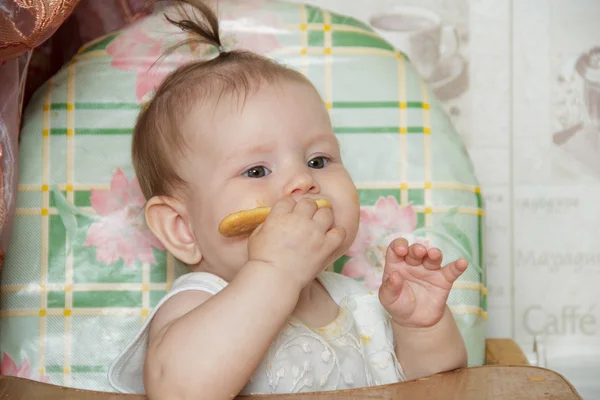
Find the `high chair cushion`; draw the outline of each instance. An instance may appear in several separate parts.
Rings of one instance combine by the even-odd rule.
[[[133,171],[130,156],[131,132],[139,109],[152,94],[152,89],[175,67],[191,60],[214,57],[216,49],[186,45],[149,69],[165,49],[183,37],[157,13],[83,47],[72,61],[37,91],[25,113],[20,147],[20,173],[15,226],[1,282],[0,347],[2,374],[26,376],[60,385],[110,391],[105,371],[112,360],[134,336],[149,313],[185,268],[169,255],[143,224],[144,200]],[[472,265],[455,285],[448,302],[467,345],[470,365],[480,365],[484,362],[485,274],[482,265],[483,203],[468,154],[442,106],[405,56],[359,21],[307,5],[264,0],[244,2],[222,2],[219,9],[228,48],[241,47],[274,57],[306,74],[320,92],[331,116],[347,167],[358,188],[362,209],[360,234],[350,251],[331,268],[359,280],[375,291],[380,283],[384,250],[392,238],[400,236],[442,248],[446,262],[465,256]]]

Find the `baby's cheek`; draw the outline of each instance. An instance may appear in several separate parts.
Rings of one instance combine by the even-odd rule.
[[[360,220],[360,212],[359,201],[355,201],[354,195],[350,198],[346,198],[346,201],[344,202],[343,215],[341,215],[341,221],[345,226],[347,235],[352,236],[357,231]]]
[[[359,195],[357,191],[355,191],[352,197],[352,201],[353,200],[355,205],[360,205],[360,200]]]
[[[267,206],[270,204],[267,201],[261,198],[255,199],[249,197],[242,200],[244,201],[236,201],[232,204],[228,204],[226,208],[227,212],[223,213],[223,217],[218,220],[220,224],[221,220],[230,215],[242,211],[247,210],[251,210],[255,208]]]

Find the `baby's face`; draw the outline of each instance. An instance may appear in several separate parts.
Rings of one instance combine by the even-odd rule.
[[[306,84],[283,80],[273,84],[264,84],[256,91],[249,94],[243,106],[236,97],[222,98],[214,110],[199,107],[192,109],[183,127],[190,149],[186,158],[182,160],[179,169],[182,176],[189,184],[189,193],[183,200],[197,245],[203,256],[200,268],[216,274],[230,281],[247,259],[247,237],[225,238],[217,230],[222,219],[232,213],[261,206],[271,206],[281,197],[305,198],[326,198],[331,202],[335,224],[346,228],[347,236],[338,256],[342,255],[350,246],[356,235],[359,217],[359,205],[357,191],[341,159],[339,145],[333,133],[329,116],[318,93]]]

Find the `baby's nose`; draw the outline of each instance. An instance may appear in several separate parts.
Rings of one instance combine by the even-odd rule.
[[[296,200],[298,200],[308,193],[316,194],[320,192],[320,188],[317,182],[311,175],[306,173],[293,176],[288,183],[284,188],[284,195],[293,197]]]

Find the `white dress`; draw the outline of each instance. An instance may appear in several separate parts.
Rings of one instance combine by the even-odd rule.
[[[380,304],[377,293],[373,293],[356,281],[336,273],[324,272],[317,277],[340,308],[337,318],[326,326],[316,329],[310,328],[294,317],[290,317],[284,327],[274,341],[250,380],[240,394],[294,393],[357,388],[398,382],[404,380],[404,375],[395,354],[393,332],[389,315]],[[149,325],[156,312],[169,297],[186,290],[201,290],[215,295],[227,285],[225,281],[210,273],[197,272],[183,275],[174,282],[172,288],[154,309],[135,338],[120,354],[110,367],[108,372],[111,385],[119,392],[141,394],[145,393],[143,382],[143,366],[146,353]]]

